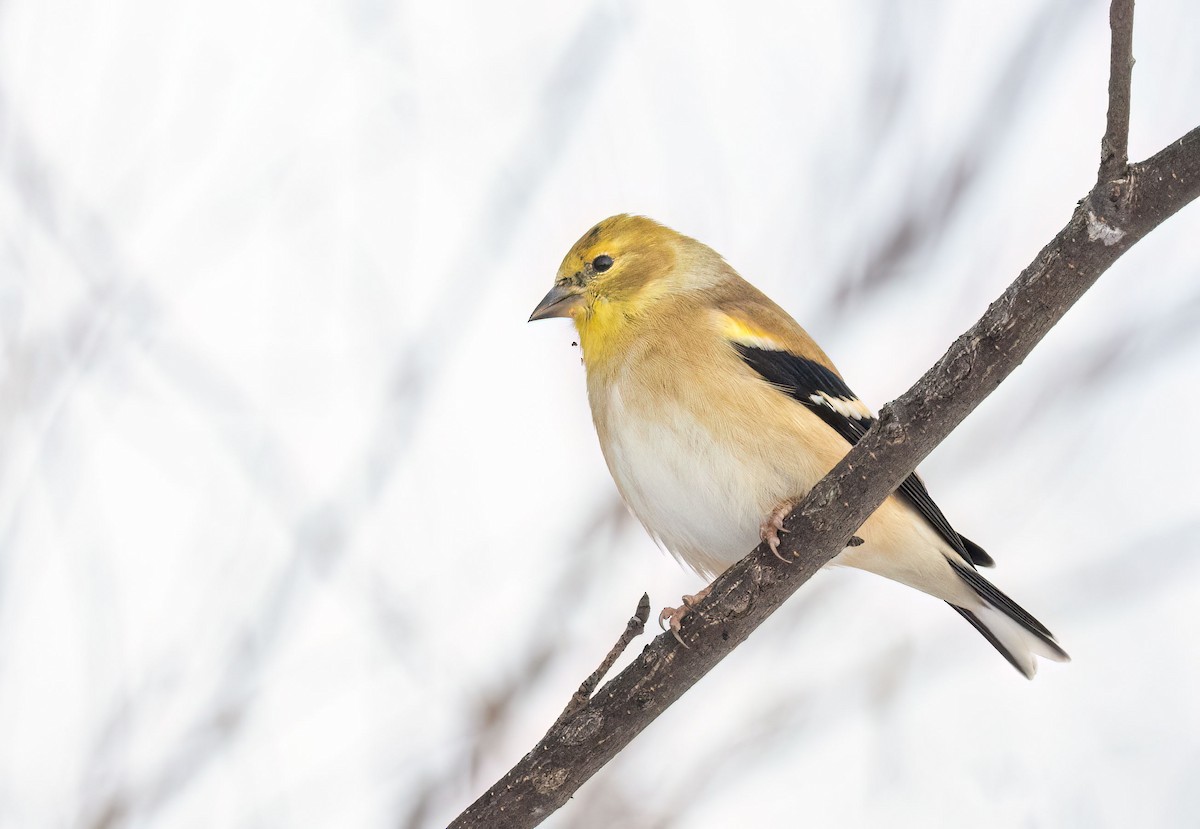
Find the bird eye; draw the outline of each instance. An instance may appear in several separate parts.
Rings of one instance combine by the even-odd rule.
[[[598,272],[604,272],[611,268],[613,264],[613,260],[611,256],[604,254],[595,257],[592,263],[594,269]]]

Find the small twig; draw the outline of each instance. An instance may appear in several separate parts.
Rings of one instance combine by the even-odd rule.
[[[624,631],[596,670],[584,680],[556,721],[555,726],[577,713],[588,701],[600,682],[631,641],[642,634],[650,612],[650,603],[648,594],[644,593],[639,602],[634,615],[628,621]]]
[[[1112,181],[1124,178],[1128,167],[1128,142],[1130,119],[1131,81],[1133,64],[1132,41],[1134,10],[1134,0],[1112,0],[1109,14],[1111,33],[1110,74],[1108,91],[1109,99],[1106,131],[1102,139],[1101,162],[1099,172],[1099,182]]]

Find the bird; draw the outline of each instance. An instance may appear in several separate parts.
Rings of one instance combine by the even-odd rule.
[[[550,288],[529,319],[570,318],[577,330],[591,412],[604,459],[622,499],[656,542],[697,575],[711,580],[764,541],[777,556],[784,517],[866,432],[875,419],[871,410],[854,394],[828,356],[786,311],[745,280],[712,248],[642,215],[618,214],[595,224],[569,249]],[[913,473],[874,512],[830,564],[849,566],[877,574],[947,602],[1026,678],[1034,677],[1040,657],[1062,663],[1070,659],[1049,630],[977,571],[995,563],[984,549],[957,532],[932,499],[922,479]],[[661,614],[678,638],[682,619],[708,587]]]

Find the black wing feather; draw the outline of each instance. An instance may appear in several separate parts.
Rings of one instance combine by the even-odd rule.
[[[734,342],[735,348],[744,361],[762,377],[813,412],[852,445],[857,443],[875,421],[870,417],[855,418],[842,414],[824,402],[815,402],[812,395],[822,394],[848,401],[857,401],[856,396],[835,372],[816,362],[785,351],[758,348]],[[903,481],[897,490],[964,559],[978,566],[992,567],[995,563],[981,547],[958,534],[932,499],[922,481],[913,473]]]

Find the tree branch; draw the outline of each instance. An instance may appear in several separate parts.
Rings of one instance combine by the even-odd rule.
[[[1128,141],[1130,117],[1132,68],[1134,64],[1132,49],[1132,37],[1134,14],[1134,0],[1113,0],[1110,7],[1111,48],[1110,55],[1109,100],[1106,131],[1102,139],[1099,181],[1119,180],[1128,164]]]
[[[556,721],[556,726],[572,716],[585,706],[597,686],[632,640],[643,633],[650,611],[650,602],[648,594],[644,593],[639,601],[634,615],[627,622],[623,632],[599,666],[580,686]]]
[[[684,621],[682,633],[688,647],[681,647],[670,634],[659,635],[630,665],[576,711],[564,714],[530,752],[452,823],[451,827],[535,827],[563,803],[591,776],[740,643],[810,577],[845,548],[853,533],[916,466],[1029,355],[1033,348],[1087,290],[1130,247],[1200,194],[1200,126],[1143,163],[1127,165],[1124,151],[1128,120],[1128,78],[1109,84],[1126,103],[1110,105],[1109,128],[1117,148],[1113,156],[1106,155],[1097,184],[1080,202],[1066,225],[984,314],[908,392],[882,409],[877,422],[788,518],[781,552],[796,559],[783,565],[762,545],[715,580],[710,593]],[[1128,67],[1116,59],[1118,38],[1127,36],[1132,20],[1132,1],[1113,0],[1115,22],[1118,7],[1129,9],[1121,28],[1114,23],[1114,75]]]

